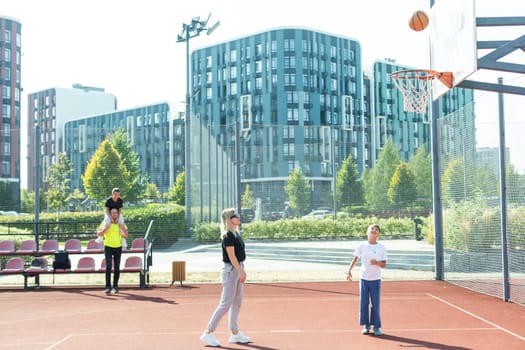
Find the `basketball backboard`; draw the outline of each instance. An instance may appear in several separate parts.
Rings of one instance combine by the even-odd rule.
[[[430,37],[430,61],[431,69],[440,72],[453,72],[453,86],[456,86],[477,70],[477,48],[476,25],[475,0],[436,0],[430,11],[429,33]],[[435,100],[450,90],[436,78],[433,84],[433,99]]]

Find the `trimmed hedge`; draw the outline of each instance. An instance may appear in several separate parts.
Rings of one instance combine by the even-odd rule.
[[[242,226],[244,239],[261,239],[278,240],[283,239],[290,240],[299,239],[303,240],[314,239],[338,239],[365,238],[367,228],[370,224],[377,223],[381,228],[383,238],[393,238],[414,237],[414,224],[411,218],[391,218],[385,219],[370,217],[368,218],[342,218],[335,220],[329,218],[320,220],[292,219],[272,221],[261,221],[244,224]],[[198,241],[203,242],[218,242],[220,239],[219,223],[210,223],[208,224],[202,224],[195,227],[195,236]]]
[[[128,225],[128,229],[132,237],[137,237],[145,234],[151,220],[154,221],[151,233],[155,239],[156,243],[164,244],[175,243],[184,233],[185,229],[185,212],[184,207],[172,204],[150,204],[144,207],[134,208],[125,208],[124,217]],[[42,213],[40,216],[40,232],[43,239],[47,236],[54,237],[58,236],[63,237],[83,235],[94,235],[96,229],[103,219],[103,214],[100,210],[95,212],[64,212],[59,215],[55,213]],[[34,215],[21,215],[19,216],[0,216],[0,227],[2,227],[0,234],[8,234],[19,235],[24,232],[33,236],[34,224]]]

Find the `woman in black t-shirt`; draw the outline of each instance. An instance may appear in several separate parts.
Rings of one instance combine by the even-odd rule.
[[[246,280],[246,275],[243,263],[246,257],[244,242],[238,230],[240,222],[240,216],[233,207],[228,209],[224,209],[221,215],[221,228],[222,256],[224,264],[221,277],[222,281],[223,289],[220,302],[210,320],[207,329],[203,333],[200,338],[203,342],[210,346],[220,346],[220,342],[218,341],[213,333],[222,317],[229,311],[229,329],[231,332],[229,339],[229,343],[246,343],[250,342],[250,337],[245,336],[239,329],[238,324],[238,318],[243,298],[244,283]]]

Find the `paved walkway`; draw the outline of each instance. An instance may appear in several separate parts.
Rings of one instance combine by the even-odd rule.
[[[310,248],[314,247],[328,250],[332,248],[342,249],[348,249],[348,263],[351,261],[355,247],[362,241],[356,240],[331,240],[327,241],[276,241],[272,242],[246,241],[247,257],[245,264],[247,271],[267,272],[276,271],[324,271],[344,275],[349,264],[330,264],[262,259],[256,259],[250,258],[250,249],[256,249],[261,246],[270,247]],[[211,247],[216,247],[220,244],[200,245],[188,240],[182,240],[168,250],[155,250],[153,256],[153,264],[150,269],[151,272],[171,272],[173,261],[186,261],[186,272],[218,272],[222,267],[222,258],[219,250],[205,251]],[[422,251],[421,250],[433,251],[434,247],[426,242],[411,240],[383,240],[382,243],[390,250]],[[400,274],[404,276],[417,276],[414,278],[432,278],[433,272],[401,271],[390,271],[386,269],[384,274],[385,278],[397,279]]]

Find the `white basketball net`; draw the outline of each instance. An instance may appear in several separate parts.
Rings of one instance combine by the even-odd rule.
[[[395,72],[391,75],[397,87],[402,93],[404,101],[404,111],[425,114],[427,110],[428,97],[430,96],[433,80],[435,77],[434,73],[422,70],[409,70],[405,71]]]

